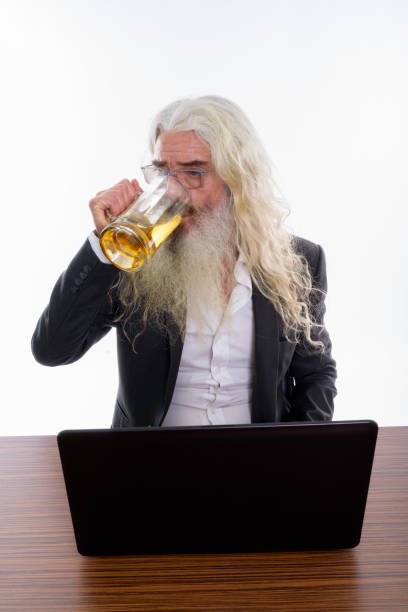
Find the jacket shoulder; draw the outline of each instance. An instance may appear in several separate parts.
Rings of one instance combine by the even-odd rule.
[[[304,238],[293,235],[292,238],[292,245],[295,251],[299,255],[303,255],[307,260],[310,267],[314,269],[321,256],[322,252],[321,246],[315,243]]]

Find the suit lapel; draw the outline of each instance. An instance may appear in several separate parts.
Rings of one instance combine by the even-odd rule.
[[[273,422],[277,420],[277,380],[279,337],[279,322],[277,313],[273,306],[259,291],[253,284],[253,303],[255,330],[255,375],[252,404],[252,422]]]
[[[169,317],[167,317],[167,339],[169,351],[169,370],[164,401],[165,411],[167,412],[173,395],[179,369],[183,346],[183,341],[176,327]]]

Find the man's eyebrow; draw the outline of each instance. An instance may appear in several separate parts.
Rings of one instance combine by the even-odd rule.
[[[203,167],[208,165],[208,163],[207,161],[199,160],[192,160],[194,161],[184,162],[177,162],[177,165],[184,167],[191,166],[197,167],[195,166]]]
[[[209,162],[208,161],[200,160],[191,160],[193,161],[185,162],[176,162],[176,166],[179,167],[204,167],[208,166]],[[153,160],[151,163],[157,167],[164,167],[167,165],[165,161],[157,160]]]

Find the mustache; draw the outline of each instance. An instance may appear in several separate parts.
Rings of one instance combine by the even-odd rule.
[[[218,205],[214,208],[207,202],[202,203],[199,207],[195,206],[190,202],[187,207],[183,216],[187,216],[194,217],[197,219],[203,219],[203,222],[207,220],[209,216],[220,214],[220,210],[226,207],[230,209],[232,208],[232,196],[230,190],[226,186],[225,190],[224,195],[221,200],[217,203]]]
[[[199,212],[200,211],[191,205],[189,205],[185,212],[184,216],[198,216]]]

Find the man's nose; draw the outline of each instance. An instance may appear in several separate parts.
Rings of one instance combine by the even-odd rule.
[[[176,175],[170,174],[169,171],[168,178],[168,183],[167,194],[173,199],[183,197],[183,199],[188,200],[190,197],[188,189],[180,182]]]

